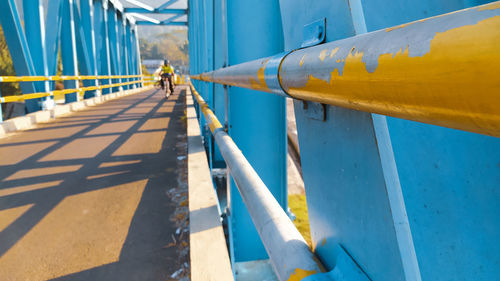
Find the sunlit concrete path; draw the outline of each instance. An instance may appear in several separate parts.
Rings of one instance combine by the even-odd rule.
[[[187,249],[188,234],[182,234],[187,223],[179,202],[187,199],[185,176],[186,133],[184,111],[184,88],[180,85],[167,101],[161,91],[151,90],[107,102],[39,126],[29,131],[20,132],[0,140],[0,280],[169,280],[171,275],[187,262],[189,255]]]

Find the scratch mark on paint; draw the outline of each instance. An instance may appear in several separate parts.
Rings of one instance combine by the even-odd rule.
[[[321,51],[318,58],[322,61],[324,61],[326,59],[328,51],[329,50],[325,49]]]
[[[304,63],[304,59],[305,61],[306,54],[304,54],[299,62],[299,65],[301,68]]]

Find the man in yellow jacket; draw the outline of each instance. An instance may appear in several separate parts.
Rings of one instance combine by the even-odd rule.
[[[164,65],[162,65],[161,71],[160,73],[163,81],[165,81],[165,79],[168,79],[169,85],[170,93],[173,93],[174,89],[173,77],[174,73],[174,69],[170,64],[169,60],[164,60]],[[162,83],[162,89],[164,89],[164,87],[165,83]]]

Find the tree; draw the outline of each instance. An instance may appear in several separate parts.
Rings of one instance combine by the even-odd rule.
[[[2,27],[0,25],[0,76],[15,76],[16,74],[13,65],[10,53],[4,36]],[[20,95],[21,93],[18,83],[10,83],[2,82],[0,85],[1,96]]]

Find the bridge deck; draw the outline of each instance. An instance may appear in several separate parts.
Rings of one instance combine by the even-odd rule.
[[[187,247],[188,235],[182,231],[187,225],[187,209],[181,201],[187,200],[185,157],[186,151],[186,133],[184,113],[184,91],[180,85],[173,96],[166,101],[160,91],[150,90],[104,103],[0,140],[0,280],[168,280],[189,258]]]

